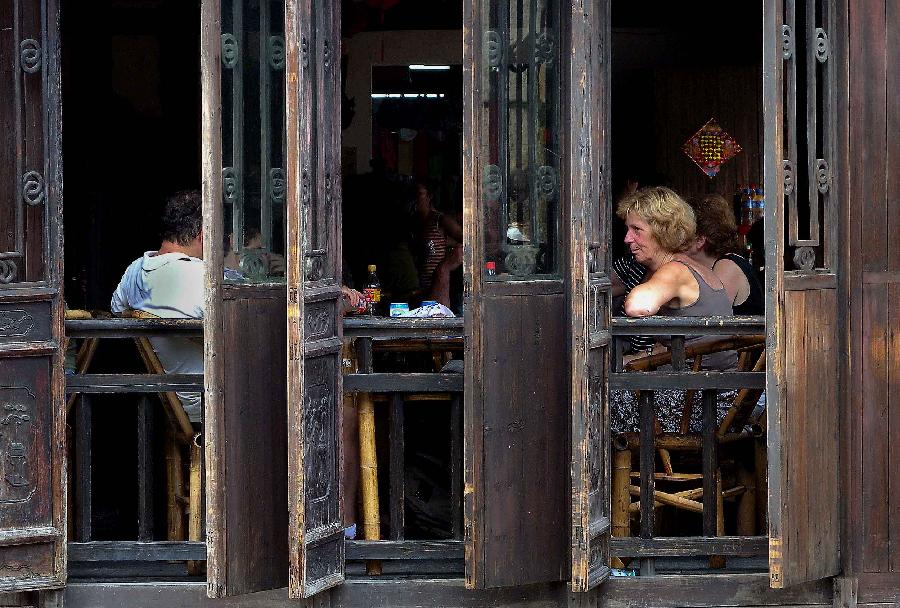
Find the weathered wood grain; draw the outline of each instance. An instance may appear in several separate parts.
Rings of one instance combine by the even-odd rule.
[[[864,247],[850,254],[862,256],[864,271],[888,270],[888,228],[891,224],[888,216],[886,148],[887,144],[886,117],[887,100],[886,79],[886,7],[889,2],[876,2],[863,10],[851,10],[850,15],[850,53],[852,64],[850,75],[850,115],[854,118],[855,128],[851,135],[851,152],[856,161],[852,172],[859,172],[861,179],[856,181],[851,196],[862,205],[861,213],[865,234]]]
[[[887,307],[887,285],[867,285],[863,287],[862,320],[862,340],[863,350],[860,354],[862,369],[861,388],[862,398],[861,443],[862,468],[858,473],[862,479],[863,517],[861,523],[861,535],[864,540],[861,555],[866,571],[883,572],[890,570],[890,525],[888,504],[891,472],[889,437],[889,397],[887,391],[888,366],[887,349],[888,314]]]
[[[560,534],[569,518],[568,485],[569,457],[566,442],[559,439],[569,433],[567,354],[558,337],[566,332],[565,317],[559,313],[565,298],[552,296],[531,298],[507,297],[485,299],[484,307],[485,317],[495,320],[484,328],[483,396],[484,408],[483,436],[484,460],[481,465],[484,478],[484,564],[485,586],[505,586],[566,579],[569,571],[567,537]],[[538,560],[520,559],[536,546],[541,547],[542,558]]]
[[[0,407],[3,411],[2,464],[0,495],[0,593],[60,587],[66,579],[66,492],[64,339],[63,266],[63,234],[60,5],[56,0],[19,0],[5,3],[0,12],[0,71],[3,91],[0,95],[0,218],[3,224],[0,246],[4,279],[0,286],[4,322],[0,331]]]
[[[288,349],[287,365],[288,451],[290,596],[307,598],[344,581],[344,552],[341,433],[343,385],[341,371],[342,324],[339,319],[341,291],[340,80],[340,3],[330,0],[299,0],[286,3],[287,155],[287,235]]]
[[[204,0],[201,4],[200,52],[201,86],[201,162],[205,275],[206,294],[203,325],[204,339],[204,416],[208,558],[207,563],[207,592],[211,598],[228,594],[227,550],[228,536],[226,502],[227,493],[225,445],[226,419],[220,413],[224,405],[226,367],[221,356],[225,346],[225,320],[222,289],[223,257],[222,245],[224,236],[222,200],[222,157],[221,56],[221,0]]]

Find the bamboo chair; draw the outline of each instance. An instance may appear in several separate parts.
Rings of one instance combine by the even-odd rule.
[[[176,392],[159,392],[159,396],[168,422],[165,443],[167,490],[167,540],[184,540],[185,510],[188,516],[188,529],[187,540],[196,541],[202,540],[202,489],[201,482],[202,450],[199,443],[199,434],[195,432]],[[147,337],[135,337],[134,342],[148,372],[152,374],[162,374],[166,373]],[[131,310],[116,315],[122,318],[153,319],[159,317],[143,311]],[[189,473],[185,484],[184,450],[188,451]]]
[[[632,502],[631,496],[640,497],[640,488],[630,481],[640,474],[632,468],[632,450],[639,448],[639,437],[637,433],[621,433],[614,438],[612,522],[614,536],[630,536],[630,517],[640,514],[640,501]],[[701,452],[702,439],[699,435],[690,433],[690,419],[695,399],[694,391],[687,391],[680,421],[678,433],[656,433],[656,445],[664,470],[654,474],[658,481],[682,483],[702,481],[702,474],[677,472],[673,468],[669,452]],[[693,359],[692,371],[700,371],[703,357],[715,353],[736,350],[738,354],[738,371],[763,371],[765,366],[765,335],[728,337],[685,347],[685,360]],[[723,501],[740,495],[738,523],[738,535],[754,535],[756,523],[756,489],[759,485],[759,478],[766,473],[757,471],[756,479],[746,468],[738,468],[736,485],[727,489],[719,489],[717,497],[717,535],[724,535]],[[764,430],[761,426],[748,433],[744,430],[762,390],[740,389],[717,430],[716,436],[719,446],[760,435]],[[703,514],[702,487],[673,492],[655,491],[654,509],[664,505],[699,514]],[[672,352],[664,352],[633,360],[626,365],[627,371],[652,371],[672,363]]]

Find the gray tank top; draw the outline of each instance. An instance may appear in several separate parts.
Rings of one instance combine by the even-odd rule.
[[[699,285],[699,295],[697,300],[692,304],[678,308],[671,308],[667,306],[661,306],[658,314],[668,316],[695,316],[699,317],[710,316],[732,316],[732,304],[723,285],[720,289],[713,289],[697,271],[688,264],[680,260],[675,260],[688,268]]]
[[[693,304],[679,308],[671,308],[664,306],[660,308],[659,314],[669,316],[729,316],[733,314],[732,303],[723,285],[720,289],[713,289],[696,270],[686,263],[680,260],[675,260],[685,265],[693,275],[699,286],[699,297]],[[737,361],[737,353],[733,351],[725,351],[704,356],[701,367],[705,370],[726,370],[735,368]],[[686,344],[715,337],[697,337],[686,340]]]

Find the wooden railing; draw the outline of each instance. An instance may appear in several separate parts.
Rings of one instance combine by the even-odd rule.
[[[643,319],[616,318],[611,321],[612,365],[609,381],[611,400],[621,391],[633,391],[637,396],[640,423],[637,437],[627,432],[613,437],[613,533],[611,552],[619,567],[630,558],[639,558],[641,575],[655,573],[655,558],[679,558],[711,556],[710,566],[723,566],[725,556],[765,556],[768,544],[765,536],[723,536],[722,495],[734,496],[750,490],[744,486],[723,492],[719,467],[719,447],[722,442],[753,435],[745,432],[729,433],[727,419],[721,426],[716,418],[718,393],[723,390],[761,391],[765,389],[765,373],[758,365],[750,371],[705,371],[687,367],[693,353],[710,352],[709,348],[690,345],[690,339],[702,336],[708,341],[718,338],[723,348],[741,349],[753,345],[764,353],[765,323],[763,317],[652,317]],[[698,393],[702,421],[700,434],[688,433],[682,421],[682,433],[661,436],[657,431],[655,399],[658,390],[683,390],[688,400]],[[702,473],[692,476],[702,483],[702,487],[683,492],[662,492],[657,489],[657,481],[675,476],[657,472],[657,455],[666,470],[670,450],[687,449],[701,453]],[[663,504],[702,514],[702,536],[658,537],[655,512]],[[654,336],[669,340],[668,352],[645,357],[626,368],[622,355],[627,338],[634,335]],[[635,449],[639,455],[639,484],[636,488],[630,479],[631,453]],[[631,538],[629,516],[636,511],[640,514],[639,536]],[[666,363],[666,371],[635,371],[651,369]],[[639,495],[639,503],[632,503],[630,496]]]
[[[385,402],[389,410],[389,512],[388,541],[348,541],[347,560],[351,564],[376,560],[391,564],[384,572],[423,571],[445,574],[462,570],[462,374],[416,373],[387,373],[374,371],[373,353],[382,350],[461,350],[463,343],[463,319],[403,319],[356,317],[344,321],[344,337],[354,342],[358,371],[344,375],[344,391],[378,395],[374,402]],[[72,413],[74,444],[74,542],[69,542],[69,559],[75,566],[74,573],[147,574],[145,563],[201,561],[206,557],[206,543],[186,541],[151,541],[146,536],[137,541],[94,541],[91,528],[92,502],[91,397],[101,393],[148,393],[179,390],[203,392],[203,374],[84,373],[67,377],[67,393],[78,393]],[[404,458],[403,415],[404,397],[410,395],[441,394],[449,397],[451,428],[451,492],[453,541],[404,541]],[[66,334],[69,339],[116,339],[157,336],[202,337],[202,320],[114,319],[66,320]],[[152,522],[152,476],[149,471],[151,446],[148,439],[152,433],[152,416],[138,416],[138,450],[148,456],[137,460],[144,465],[138,470],[139,522]],[[118,564],[111,570],[101,565]],[[423,400],[409,403],[430,403]]]
[[[639,436],[630,440],[640,455],[640,534],[636,537],[613,537],[610,554],[622,559],[640,558],[642,574],[652,573],[657,559],[711,556],[757,556],[766,554],[767,540],[764,536],[717,536],[717,492],[713,472],[718,468],[718,445],[715,435],[715,394],[723,389],[764,389],[766,373],[759,371],[694,371],[687,369],[686,340],[694,336],[755,336],[766,331],[762,317],[612,319],[610,328],[612,364],[609,376],[610,389],[640,391],[641,426]],[[395,565],[384,572],[423,571],[453,573],[462,570],[462,374],[377,372],[372,357],[379,349],[414,348],[435,350],[461,348],[464,333],[462,319],[430,319],[398,320],[360,317],[344,320],[344,336],[354,341],[357,370],[344,375],[344,391],[378,395],[372,403],[384,402],[389,409],[388,499],[390,518],[386,540],[347,542],[348,568],[375,560]],[[451,495],[454,541],[410,541],[404,539],[404,464],[403,411],[405,394],[435,393],[449,396],[451,412]],[[703,490],[698,499],[703,508],[703,536],[690,537],[657,537],[654,514],[656,499],[655,461],[658,448],[654,430],[653,392],[673,388],[699,391],[704,421],[698,444],[703,454]],[[79,542],[70,543],[70,561],[87,564],[106,562],[132,563],[201,560],[205,558],[204,542],[90,542],[89,526],[90,508],[90,395],[103,393],[185,390],[202,391],[202,375],[85,374],[68,378],[67,390],[82,395],[74,413],[78,486],[76,512],[89,519],[77,526]],[[202,321],[100,319],[65,322],[68,338],[128,338],[157,335],[202,336]],[[670,338],[672,371],[626,372],[621,353],[622,342],[630,335],[652,335]],[[616,437],[616,449],[628,444],[629,438]]]

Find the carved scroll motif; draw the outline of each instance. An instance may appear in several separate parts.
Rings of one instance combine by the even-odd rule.
[[[789,195],[793,192],[795,179],[794,178],[794,166],[791,160],[786,159],[783,160],[784,188],[784,194]]]
[[[309,42],[307,36],[302,36],[300,44],[301,62],[304,69],[309,68]]]
[[[499,67],[502,61],[503,53],[503,44],[501,36],[497,31],[490,30],[484,33],[484,51],[488,67],[495,68]]]
[[[830,168],[826,160],[822,159],[816,159],[816,179],[818,191],[823,194],[827,193],[829,189],[831,178]]]
[[[10,259],[0,259],[0,284],[8,284],[12,282],[16,279],[17,271],[17,267],[14,261]]]
[[[232,167],[225,167],[223,170],[223,197],[227,203],[233,203],[237,197],[239,179],[236,170]]]
[[[815,56],[818,62],[825,63],[830,56],[830,44],[827,33],[823,28],[816,28],[815,33]]]
[[[232,33],[223,33],[221,36],[221,44],[222,48],[221,53],[222,62],[225,67],[229,69],[234,68],[238,61],[239,53],[239,47],[237,39]]]
[[[42,62],[42,51],[39,42],[33,39],[26,39],[21,41],[20,46],[20,63],[23,71],[30,74],[36,73],[41,70]]]
[[[503,176],[500,167],[496,165],[487,165],[484,169],[484,184],[483,188],[485,200],[489,202],[497,201],[501,196],[503,192]]]
[[[28,502],[35,493],[31,468],[33,464],[30,460],[35,434],[33,429],[35,396],[31,391],[23,387],[0,387],[0,470],[4,479],[0,486],[0,504],[14,504]]]
[[[26,336],[34,326],[34,319],[26,310],[5,310],[0,312],[0,338],[19,337]],[[4,262],[9,262],[9,260],[0,260],[0,266]],[[1,282],[3,277],[0,277]]]
[[[286,184],[285,173],[282,168],[272,168],[269,172],[269,191],[273,202],[283,204],[285,200],[286,192]]]
[[[32,170],[25,173],[22,179],[22,198],[25,203],[31,206],[36,206],[42,204],[46,198],[44,180],[41,174],[37,171]]]
[[[539,195],[545,198],[550,199],[554,198],[556,193],[558,180],[557,179],[557,173],[555,167],[545,165],[538,168],[536,182],[536,188]]]
[[[535,63],[551,64],[554,59],[554,42],[552,37],[546,33],[540,33],[536,38],[534,51],[535,59]]]
[[[285,41],[283,37],[278,35],[269,37],[267,45],[268,54],[270,67],[274,70],[283,70],[285,66],[285,60],[286,56],[285,49]]]
[[[816,256],[815,251],[812,247],[799,247],[795,249],[793,259],[795,266],[798,270],[809,271],[814,268]]]
[[[781,41],[782,55],[784,60],[789,60],[793,57],[794,47],[793,30],[788,24],[782,24],[781,33],[782,36]]]

